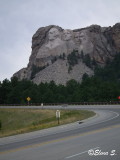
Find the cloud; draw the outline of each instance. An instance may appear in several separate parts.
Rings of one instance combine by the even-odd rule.
[[[11,0],[13,1],[7,0],[3,0],[5,1],[0,1],[0,57],[0,80],[3,80],[5,78],[10,78],[14,72],[18,71],[21,67],[26,67],[31,53],[31,45],[32,37],[39,27],[41,27],[53,24],[58,25],[66,29],[75,29],[84,27],[88,26],[92,24],[97,24],[103,26],[108,26],[113,25],[119,21],[120,17],[120,1],[118,0],[112,1],[114,0],[43,0]]]

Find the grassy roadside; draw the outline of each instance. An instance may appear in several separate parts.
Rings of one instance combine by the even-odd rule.
[[[58,123],[55,116],[56,110],[50,110],[32,109],[0,109],[0,116],[1,126],[0,133],[0,137],[8,136],[33,131],[51,127],[59,125],[58,124]],[[60,124],[65,124],[81,120],[91,117],[95,115],[95,113],[91,111],[79,110],[61,110],[61,113]]]

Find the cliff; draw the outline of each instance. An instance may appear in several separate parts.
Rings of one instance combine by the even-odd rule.
[[[53,80],[58,84],[66,84],[67,80],[74,79],[80,82],[82,78],[85,73],[90,76],[94,74],[94,69],[96,65],[99,66],[104,67],[108,60],[112,61],[115,55],[120,52],[120,23],[116,23],[113,27],[103,27],[96,25],[92,25],[88,27],[74,30],[67,29],[63,29],[58,26],[52,25],[45,27],[39,28],[32,38],[32,52],[27,67],[22,69],[14,74],[19,80],[26,79],[31,80],[35,83],[39,84],[41,82],[49,82]]]

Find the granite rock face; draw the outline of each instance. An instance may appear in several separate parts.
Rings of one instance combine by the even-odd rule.
[[[86,73],[90,76],[94,74],[93,66],[92,68],[84,62],[83,57],[88,56],[91,62],[94,61],[97,65],[104,66],[107,60],[112,60],[116,54],[120,52],[120,23],[116,23],[113,27],[103,27],[96,25],[92,25],[88,27],[74,30],[67,29],[63,29],[58,26],[52,25],[38,29],[36,33],[32,36],[32,52],[30,57],[28,66],[15,73],[13,76],[17,76],[20,80],[24,79],[28,79],[38,84],[41,82],[49,82],[53,80],[58,84],[66,84],[67,80],[74,79],[80,82],[82,80],[82,76]],[[72,59],[74,59],[73,55],[79,59],[73,65]],[[72,52],[73,53],[71,57],[71,62],[69,58]]]

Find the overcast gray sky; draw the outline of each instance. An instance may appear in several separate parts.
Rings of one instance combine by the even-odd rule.
[[[0,0],[0,81],[6,78],[10,78],[14,73],[22,68],[27,66],[31,52],[31,42],[33,34],[37,31],[38,28],[49,25],[53,24],[58,25],[65,29],[75,29],[85,27],[93,24],[97,24],[103,26],[113,26],[115,23],[120,22],[120,0]]]

